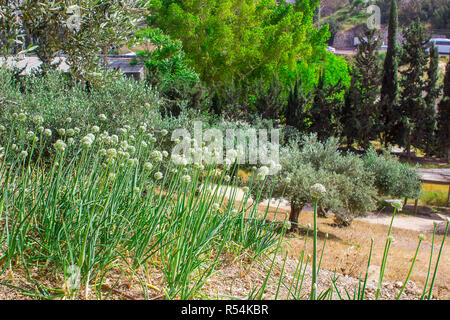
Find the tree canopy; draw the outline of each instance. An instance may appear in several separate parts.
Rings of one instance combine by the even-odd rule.
[[[326,55],[326,41],[329,36],[328,25],[317,29],[313,23],[314,12],[318,5],[319,0],[297,0],[295,6],[288,4],[279,4],[274,0],[213,0],[209,1],[193,0],[182,1],[178,0],[160,0],[152,2],[150,9],[152,13],[149,17],[150,23],[159,27],[170,34],[174,38],[181,40],[189,62],[200,75],[201,79],[210,85],[233,80],[249,82],[249,80],[262,78],[271,79],[273,74],[296,72],[299,63],[306,65],[316,62]]]

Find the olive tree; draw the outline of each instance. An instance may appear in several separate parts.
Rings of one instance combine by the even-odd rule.
[[[398,198],[409,198],[413,199],[418,198],[421,188],[420,177],[416,167],[411,167],[406,163],[399,162],[397,158],[386,151],[379,155],[372,149],[370,149],[363,158],[365,169],[373,174],[375,179],[374,182],[379,196],[390,196]]]
[[[308,136],[304,136],[300,141],[296,140],[280,150],[280,163],[282,168],[278,174],[266,177],[264,192],[265,196],[282,197],[289,200],[291,208],[289,219],[292,224],[298,224],[298,219],[302,210],[305,205],[314,203],[314,197],[310,192],[311,187],[317,183],[322,184],[326,189],[326,194],[320,201],[322,208],[330,210],[335,214],[336,222],[341,225],[349,225],[354,216],[360,216],[375,208],[375,202],[376,190],[374,186],[374,176],[366,171],[362,159],[356,155],[350,153],[344,154],[338,151],[339,144],[337,139],[331,138],[324,142],[320,142],[315,134]]]
[[[99,55],[106,52],[112,48],[123,45],[132,35],[139,23],[142,13],[141,9],[147,7],[147,1],[141,0],[109,0],[105,1],[87,0],[51,0],[47,1],[25,0],[5,0],[0,9],[0,22],[1,30],[6,30],[2,36],[4,40],[11,42],[12,36],[26,35],[35,49],[34,52],[42,62],[41,69],[45,72],[50,69],[55,69],[60,62],[56,57],[62,55],[66,55],[66,62],[70,67],[70,71],[77,79],[91,79],[96,73],[99,66]]]

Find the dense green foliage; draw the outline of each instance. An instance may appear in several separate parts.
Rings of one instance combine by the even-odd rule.
[[[56,143],[51,144],[52,157],[45,157],[45,146],[51,142],[53,136],[46,131],[52,124],[45,120],[36,123],[25,115],[12,118],[1,118],[8,130],[0,132],[2,144],[0,151],[0,180],[5,181],[0,186],[0,249],[1,272],[19,263],[28,276],[32,268],[39,268],[51,259],[51,263],[46,267],[62,277],[62,285],[59,290],[27,291],[37,298],[80,297],[83,291],[86,299],[90,288],[97,299],[107,298],[113,289],[104,291],[105,279],[114,275],[117,270],[125,270],[135,275],[143,276],[141,267],[159,259],[158,269],[164,279],[164,296],[169,299],[187,299],[197,296],[219,262],[220,255],[228,248],[248,255],[253,260],[279,243],[280,233],[279,224],[267,223],[264,215],[260,217],[256,205],[248,203],[248,196],[234,205],[233,199],[227,203],[224,196],[234,168],[218,170],[214,163],[205,167],[181,163],[169,158],[169,150],[161,149],[159,138],[165,136],[163,132],[148,125],[152,118],[148,115],[128,128],[114,128],[114,120],[101,118],[77,131],[73,123],[67,123],[65,129],[75,131],[74,135],[60,135]],[[27,135],[27,142],[16,148],[12,147],[16,138]],[[27,288],[40,285],[40,281],[27,276]],[[144,298],[149,298],[148,286],[137,280],[142,286]],[[85,108],[90,112],[89,118],[97,116],[95,109]],[[117,110],[120,117],[126,117],[126,112]],[[71,271],[78,274],[72,280]],[[107,130],[99,132],[94,126]],[[68,114],[75,119],[78,113]],[[39,126],[47,128],[41,132]]]
[[[9,132],[12,119],[23,113],[27,119],[22,125],[27,126],[33,123],[45,122],[48,129],[52,130],[52,139],[46,141],[54,142],[57,138],[61,138],[57,129],[64,129],[69,126],[87,130],[97,123],[99,114],[104,114],[108,120],[101,129],[106,130],[115,130],[124,126],[146,121],[150,127],[156,125],[161,118],[159,108],[163,103],[160,99],[158,93],[144,83],[121,77],[107,83],[104,87],[87,89],[84,85],[74,82],[65,75],[58,72],[52,71],[41,77],[29,76],[15,79],[13,71],[0,66],[0,123]],[[16,145],[20,146],[26,143],[24,135],[14,137]],[[0,144],[4,144],[7,136],[3,135]],[[41,120],[34,120],[34,116],[41,116]]]
[[[326,187],[327,193],[321,201],[321,206],[334,212],[340,225],[348,225],[354,217],[364,215],[367,211],[374,209],[376,190],[373,184],[374,176],[366,171],[362,159],[351,153],[344,154],[338,151],[339,143],[337,139],[331,138],[322,143],[318,140],[317,135],[303,136],[301,141],[294,140],[288,145],[280,150],[280,161],[282,168],[278,175],[268,178],[273,184],[273,189],[266,187],[266,197],[270,195],[274,197],[282,196],[290,201],[291,206],[290,221],[294,224],[298,223],[298,217],[303,207],[308,203],[314,203],[314,198],[310,193],[310,187],[318,182]]]
[[[0,19],[0,40],[8,44],[5,49],[13,50],[19,40],[23,47],[27,45],[23,41],[25,34],[31,42],[29,46],[42,62],[41,68],[44,72],[57,67],[61,61],[55,57],[65,54],[65,61],[70,67],[71,74],[79,79],[94,81],[99,70],[99,54],[107,53],[111,48],[122,45],[126,42],[130,34],[135,31],[140,17],[140,11],[147,1],[143,0],[111,1],[100,1],[92,0],[78,1],[70,0],[66,1],[56,0],[47,1],[21,0],[2,0]]]
[[[380,155],[379,155],[371,148],[363,158],[365,170],[372,173],[374,177],[375,185],[380,195],[396,197],[397,198],[403,198],[418,199],[421,188],[420,179],[418,172],[405,163],[400,163],[397,159],[386,152]]]
[[[426,109],[424,112],[423,124],[421,126],[421,137],[419,143],[421,149],[428,155],[435,151],[437,141],[436,134],[436,103],[441,94],[441,86],[438,81],[439,73],[439,57],[438,50],[432,43],[429,49],[429,60],[428,67],[426,71],[426,76],[427,78],[424,85]]]
[[[185,63],[185,54],[180,40],[172,40],[170,36],[166,35],[159,29],[155,29],[144,27],[136,34],[136,38],[142,43],[148,44],[150,48],[138,52],[138,57],[144,60],[144,64],[147,69],[148,74],[147,78],[151,80],[151,84],[167,86],[179,81],[185,82],[189,85],[192,85],[199,81],[198,75]]]
[[[381,70],[377,55],[380,44],[380,39],[376,29],[367,31],[359,36],[360,44],[358,48],[356,56],[352,65],[352,81],[350,86],[346,93],[345,102],[341,115],[341,119],[343,131],[342,135],[346,137],[347,145],[350,146],[355,142],[366,149],[369,146],[372,139],[376,139],[379,127],[379,116],[377,98],[380,82],[380,76]]]
[[[428,62],[428,56],[425,47],[429,40],[425,29],[421,23],[417,21],[412,24],[409,28],[405,29],[403,33],[405,38],[400,59],[400,64],[403,68],[400,72],[401,76],[400,83],[402,90],[398,107],[398,117],[399,122],[394,129],[397,134],[395,141],[406,148],[409,155],[411,146],[420,146],[421,139],[425,134],[424,119],[426,119],[426,113],[428,110],[427,104],[423,96],[423,92],[425,89],[425,84],[423,78]]]
[[[255,0],[239,1],[232,0],[224,1],[173,1],[153,1],[150,10],[152,11],[151,22],[170,34],[174,38],[181,40],[189,60],[204,81],[209,84],[234,80],[251,82],[252,79],[265,78],[270,78],[273,73],[278,74],[282,70],[294,72],[297,68],[297,59],[309,65],[317,53],[322,56],[325,48],[324,43],[328,36],[328,32],[326,26],[317,31],[312,25],[314,12],[318,4],[318,0],[306,0],[298,1],[295,8],[291,5],[279,5],[273,0],[253,1]]]
[[[333,298],[334,289],[342,300],[334,275],[326,292],[317,292],[317,278],[320,268],[317,246],[317,213],[332,211],[338,225],[348,226],[354,218],[373,210],[380,196],[418,198],[420,183],[417,171],[386,153],[379,156],[372,148],[363,156],[339,150],[341,138],[346,137],[349,144],[355,141],[366,149],[379,130],[377,97],[380,71],[375,52],[379,43],[373,30],[367,33],[350,68],[345,60],[324,50],[328,27],[316,28],[313,20],[319,0],[297,0],[295,6],[268,0],[192,1],[168,0],[152,1],[149,22],[154,24],[137,32],[136,39],[147,48],[137,54],[147,70],[147,81],[138,82],[100,69],[101,82],[91,86],[100,44],[105,51],[130,36],[133,14],[120,8],[137,1],[87,1],[83,8],[85,15],[78,38],[60,25],[68,12],[57,6],[62,1],[23,1],[28,30],[38,41],[39,46],[34,48],[43,61],[44,72],[19,77],[19,71],[0,67],[0,246],[0,272],[19,273],[19,279],[1,279],[0,283],[34,298],[109,298],[118,283],[127,277],[129,285],[140,285],[143,298],[190,299],[206,297],[205,285],[217,269],[236,261],[247,263],[261,262],[261,270],[267,271],[266,279],[240,295],[249,298],[267,298],[266,287],[273,270],[278,269],[277,255],[282,248],[285,232],[293,223],[296,227],[303,206],[314,204],[311,300]],[[428,114],[439,95],[436,51],[432,47],[428,57],[423,46],[425,39],[422,26],[415,23],[407,33],[401,63],[411,68],[402,71],[399,113],[418,133],[398,125],[398,137],[404,134],[417,145],[427,147],[434,130],[434,114]],[[280,128],[280,144],[265,142],[259,131],[258,152],[260,160],[249,175],[250,163],[240,163],[242,142],[247,144],[248,130]],[[286,298],[303,299],[301,287],[310,257],[304,262],[309,225],[296,272],[287,280],[283,277],[285,264],[280,270],[276,300],[281,286],[288,288]],[[450,79],[448,65],[438,120],[439,149],[448,150],[448,126]],[[289,221],[272,221],[268,209],[257,205],[263,198],[288,199],[291,206]],[[221,150],[194,134],[199,120],[203,131],[213,129],[226,136]],[[65,52],[72,63],[80,62],[69,75],[53,71],[52,56]],[[11,26],[11,12],[3,9],[1,23],[9,28],[1,33],[2,40],[8,41],[18,36]],[[392,237],[389,229],[379,278],[378,299]],[[260,161],[269,153],[269,146],[280,150],[280,163]],[[364,299],[367,275],[355,288],[353,299]],[[429,290],[426,282],[422,298],[431,296],[441,253],[440,249]],[[180,143],[187,145],[187,157],[171,154]],[[386,77],[387,92],[396,80],[396,70]],[[175,140],[171,133],[180,128],[186,130],[182,140]],[[350,9],[357,11],[365,6],[365,1],[354,0]],[[221,161],[207,162],[208,157],[217,152]],[[412,117],[419,108],[424,123]],[[386,65],[396,66],[392,55]],[[396,52],[391,33],[391,54]],[[15,48],[7,42],[6,51]],[[228,129],[237,137],[228,137]]]
[[[383,126],[382,130],[385,147],[388,142],[392,140],[392,130],[397,120],[394,110],[398,102],[399,95],[398,80],[398,61],[399,51],[397,43],[398,29],[398,13],[397,0],[391,0],[389,24],[388,29],[388,46],[384,64],[381,87],[380,108]]]
[[[437,127],[437,131],[438,151],[440,155],[449,158],[450,148],[450,84],[450,61],[447,63],[445,76],[444,81],[443,97],[441,101],[438,106]]]

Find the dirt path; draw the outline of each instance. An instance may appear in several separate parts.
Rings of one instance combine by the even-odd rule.
[[[432,232],[434,227],[434,222],[440,223],[444,221],[446,216],[442,214],[436,213],[436,218],[429,218],[413,216],[410,216],[402,214],[398,215],[394,218],[393,227],[416,231],[421,232]],[[392,219],[392,215],[384,214],[378,214],[370,213],[367,217],[361,218],[357,218],[357,220],[364,221],[370,223],[374,223],[378,224],[389,225]]]

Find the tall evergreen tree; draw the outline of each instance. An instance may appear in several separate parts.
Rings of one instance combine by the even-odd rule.
[[[427,155],[433,151],[432,148],[436,143],[435,139],[436,121],[436,102],[440,95],[441,88],[438,83],[439,57],[438,50],[432,42],[429,51],[429,62],[427,72],[427,78],[424,90],[426,94],[425,98],[426,106],[425,118],[423,120],[420,124],[422,133],[421,149],[423,149]]]
[[[377,55],[381,40],[379,34],[376,29],[366,31],[359,36],[360,43],[351,72],[352,76],[351,84],[346,93],[341,121],[343,130],[343,134],[347,139],[347,144],[351,145],[353,141],[357,141],[360,145],[366,149],[370,144],[370,140],[377,137],[377,123],[378,115],[377,92],[380,81],[380,66],[378,62]]]
[[[257,83],[256,88],[257,97],[255,103],[256,108],[260,116],[265,119],[279,119],[280,113],[284,104],[284,100],[282,97],[282,89],[280,85],[278,77],[275,74],[271,83],[267,89],[264,84],[264,80],[261,80]]]
[[[397,0],[391,0],[389,24],[388,29],[388,46],[384,64],[380,102],[380,109],[381,113],[383,138],[385,146],[391,139],[391,132],[393,127],[397,121],[397,116],[395,112],[395,106],[398,102],[398,50],[397,46],[398,32],[398,5]]]
[[[334,136],[336,137],[341,136],[342,129],[339,116],[342,112],[342,99],[339,94],[343,91],[344,88],[340,81],[334,85],[325,85],[323,75],[321,74],[318,84],[314,90],[314,96],[312,102],[311,107],[308,111],[308,115],[310,123],[308,130],[311,133],[317,133],[319,140],[324,141],[330,137]]]
[[[438,77],[439,69],[439,59],[438,48],[432,42],[429,51],[429,63],[427,71],[427,78],[425,90],[426,94],[425,100],[427,105],[431,105],[435,108],[436,100],[439,98],[441,89],[440,85],[438,83],[439,75]]]
[[[310,103],[310,97],[304,92],[301,80],[296,79],[294,87],[289,90],[289,94],[285,111],[284,115],[285,119],[287,125],[294,127],[301,132],[305,132],[307,125],[308,120],[306,115],[306,111]]]
[[[428,62],[428,55],[426,51],[426,46],[429,41],[429,37],[426,32],[425,28],[419,20],[414,22],[403,32],[405,40],[402,48],[401,61],[402,67],[400,84],[402,91],[398,109],[400,116],[400,121],[395,127],[396,142],[401,145],[407,148],[408,158],[410,157],[410,150],[411,146],[421,147],[421,141],[425,136],[433,132],[424,132],[428,129],[423,125],[423,121],[427,116],[427,104],[423,96],[423,92],[426,86],[423,78]]]
[[[438,150],[440,155],[445,157],[448,162],[450,154],[450,60],[449,60],[446,67],[446,71],[444,79],[443,96],[441,101],[438,106],[437,125],[437,130]]]

